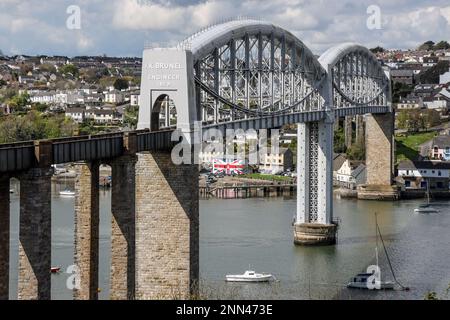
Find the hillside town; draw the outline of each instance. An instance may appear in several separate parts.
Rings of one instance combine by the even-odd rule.
[[[132,130],[136,128],[139,105],[142,59],[137,57],[120,58],[103,56],[82,56],[73,58],[61,56],[4,56],[0,57],[0,143],[65,136]],[[396,182],[403,191],[423,191],[427,189],[450,191],[450,127],[449,123],[450,93],[450,45],[444,41],[436,43],[429,41],[414,50],[390,50],[379,47],[372,49],[378,60],[390,74],[393,91],[393,101],[396,112]],[[333,168],[334,185],[345,190],[355,190],[365,182],[364,121],[362,117],[349,117],[335,121],[335,152]],[[281,130],[282,147],[278,154],[268,154],[260,159],[260,165],[254,168],[247,168],[246,172],[257,172],[270,175],[285,175],[295,179],[296,133],[295,127],[286,127]],[[30,122],[43,121],[46,125],[27,130],[18,130],[21,134],[11,132],[10,127],[19,127],[7,123],[24,119],[21,124],[31,126]],[[204,168],[213,170],[214,160],[225,156],[203,152],[201,156]],[[169,126],[177,121],[175,109],[167,115],[161,115],[163,123]]]

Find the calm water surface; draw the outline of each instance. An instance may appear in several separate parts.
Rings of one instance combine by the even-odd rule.
[[[335,199],[334,207],[335,215],[341,219],[337,245],[326,247],[298,247],[293,245],[292,218],[296,208],[295,199],[273,198],[255,198],[234,200],[201,200],[200,205],[200,270],[202,281],[202,291],[211,298],[270,299],[422,299],[427,291],[435,291],[443,296],[450,282],[450,201],[437,202],[433,205],[441,210],[440,214],[426,215],[415,215],[412,210],[422,202],[417,200],[393,203]],[[398,281],[412,289],[408,291],[372,292],[346,289],[345,285],[352,276],[364,270],[375,261],[375,234],[374,215],[375,211]],[[64,272],[73,262],[73,239],[74,199],[58,197],[59,186],[54,185],[52,204],[52,265],[61,265]],[[109,295],[110,233],[110,191],[101,191],[100,260],[100,299],[107,299]],[[17,194],[12,195],[11,275],[11,298],[17,298],[18,225],[19,200]],[[223,281],[226,274],[242,273],[250,267],[258,272],[269,272],[276,276],[277,281],[267,284],[230,284]],[[66,287],[67,273],[52,276],[52,299],[71,299],[72,294]],[[383,278],[393,280],[384,253],[380,247],[380,263]]]

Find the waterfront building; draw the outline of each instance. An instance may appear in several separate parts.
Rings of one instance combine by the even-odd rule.
[[[400,162],[398,166],[398,174],[397,181],[406,189],[427,189],[429,184],[430,189],[440,190],[444,190],[446,191],[450,189],[450,162],[434,161],[416,161],[406,160]]]
[[[280,173],[289,170],[293,170],[293,155],[292,151],[288,148],[279,148],[279,152],[275,153],[270,152],[263,156],[260,162],[259,170],[263,173],[274,174]]]
[[[353,161],[346,159],[342,164],[336,171],[335,185],[345,188],[355,190],[358,185],[363,185],[366,181],[366,168],[362,161]]]

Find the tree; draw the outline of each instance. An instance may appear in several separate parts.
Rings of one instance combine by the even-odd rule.
[[[433,50],[435,44],[434,42],[430,40],[431,41],[427,41],[420,46],[419,46],[418,50],[427,50],[425,51]]]
[[[428,109],[423,113],[422,117],[423,116],[424,125],[426,129],[429,129],[438,125],[441,123],[439,112],[435,111],[437,110]]]
[[[386,52],[385,51],[385,49],[379,46],[378,46],[374,48],[371,48],[370,51],[375,54],[378,53]]]
[[[120,78],[114,82],[114,88],[117,90],[121,90],[128,89],[129,87],[128,81],[126,79]]]
[[[126,107],[124,115],[124,125],[128,126],[129,128],[134,129],[137,127],[138,118],[139,108],[138,106],[129,106],[127,107]]]
[[[350,160],[358,160],[363,161],[365,158],[365,149],[363,145],[358,143],[354,143],[356,144],[352,144],[352,146],[347,149],[347,155]]]
[[[56,69],[53,65],[46,63],[45,63],[41,65],[40,64],[39,69],[43,72],[56,73]]]
[[[445,50],[450,49],[450,44],[446,41],[441,41],[435,45],[434,48],[436,50]]]
[[[25,107],[29,104],[30,100],[30,98],[28,94],[26,93],[22,94],[19,94],[12,97],[8,100],[7,99],[7,104],[12,107],[14,108],[14,110],[19,112],[23,111]]]
[[[335,131],[334,138],[334,152],[337,153],[344,153],[346,152],[345,137],[344,128],[340,126],[338,130]]]
[[[75,65],[71,64],[67,64],[61,67],[60,67],[59,71],[64,75],[71,75],[74,77],[78,77],[79,73],[79,71],[77,67]]]
[[[9,143],[19,141],[24,141],[42,139],[49,139],[73,135],[77,127],[73,120],[65,118],[64,115],[60,115],[48,117],[41,114],[35,111],[32,111],[22,116],[10,116],[0,119],[0,143]]]
[[[399,103],[401,98],[404,97],[405,97],[413,91],[413,86],[398,82],[394,83],[393,82],[392,88],[393,86],[393,103]]]

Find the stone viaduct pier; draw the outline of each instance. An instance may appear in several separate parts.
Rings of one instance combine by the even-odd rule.
[[[193,35],[173,48],[144,49],[138,131],[0,145],[0,299],[9,299],[9,244],[10,234],[9,181],[13,176],[20,181],[19,280],[18,299],[50,299],[51,277],[51,186],[52,164],[75,163],[77,172],[74,227],[75,233],[74,259],[81,285],[74,292],[74,299],[98,299],[99,204],[98,181],[100,163],[112,166],[112,204],[111,299],[189,298],[196,290],[199,278],[199,201],[198,166],[195,162],[195,146],[211,135],[224,137],[229,130],[240,132],[279,128],[288,124],[298,124],[298,175],[296,219],[293,232],[295,243],[301,245],[327,245],[335,243],[337,226],[333,218],[332,178],[333,130],[335,118],[362,115],[366,117],[366,143],[368,185],[361,190],[362,199],[392,198],[392,140],[393,130],[389,75],[367,48],[353,43],[342,44],[327,51],[319,59],[293,34],[270,23],[251,20],[234,20],[208,28]],[[176,118],[172,119],[172,108],[176,109]],[[170,128],[175,119],[177,131]]]

